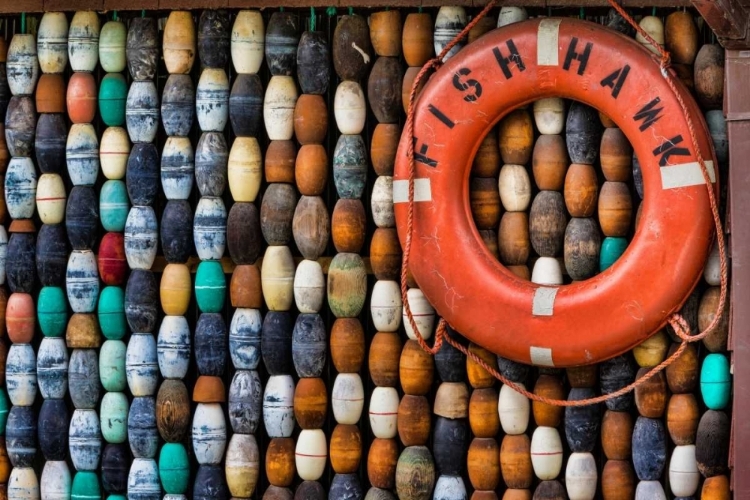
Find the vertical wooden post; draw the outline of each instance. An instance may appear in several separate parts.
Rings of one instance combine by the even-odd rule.
[[[732,363],[734,379],[733,396],[733,451],[729,461],[733,466],[732,477],[735,498],[750,498],[750,420],[744,417],[750,409],[750,358],[750,271],[750,227],[744,217],[750,210],[750,172],[746,162],[750,155],[750,88],[746,85],[750,77],[750,51],[727,50],[725,61],[725,107],[727,118],[730,163],[728,193],[729,216],[728,221],[730,235],[729,246],[731,258],[730,300],[732,305],[730,323],[732,343],[729,347],[732,352]]]

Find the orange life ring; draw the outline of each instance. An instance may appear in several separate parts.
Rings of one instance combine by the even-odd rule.
[[[700,278],[713,238],[713,224],[708,194],[681,107],[661,72],[656,57],[635,41],[593,23],[571,19],[544,18],[527,21],[495,30],[463,49],[431,77],[417,101],[413,138],[401,136],[394,176],[394,200],[398,232],[402,245],[406,237],[409,166],[406,153],[408,142],[414,140],[416,164],[411,272],[427,298],[447,323],[474,342],[498,354],[520,362],[561,367],[589,364],[621,354],[664,327],[669,315],[679,310]],[[639,227],[625,253],[608,270],[586,281],[557,287],[541,286],[515,277],[488,252],[472,220],[468,194],[471,163],[484,136],[503,116],[515,108],[541,98],[556,96],[577,100],[594,107],[613,119],[632,143],[641,166],[645,193]],[[714,159],[713,149],[702,114],[686,89],[676,82],[691,114],[703,159]],[[709,169],[713,175],[713,161],[705,161]]]

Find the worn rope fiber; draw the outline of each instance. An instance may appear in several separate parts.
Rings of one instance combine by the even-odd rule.
[[[688,107],[677,88],[669,70],[670,54],[661,46],[614,0],[607,1],[659,54],[661,72],[680,105],[686,120],[692,143],[706,186],[716,234],[720,264],[720,297],[716,312],[711,322],[704,331],[691,336],[689,323],[677,312],[668,317],[668,322],[682,342],[676,351],[641,377],[616,391],[591,398],[572,401],[547,398],[528,391],[521,385],[508,379],[479,356],[446,333],[447,322],[441,317],[436,330],[434,345],[431,347],[422,336],[412,314],[408,299],[407,284],[414,220],[414,186],[415,174],[414,141],[410,139],[407,149],[407,157],[409,166],[407,228],[401,271],[401,292],[403,307],[410,325],[421,348],[432,355],[436,354],[446,342],[461,352],[503,383],[531,400],[554,406],[577,407],[600,403],[620,396],[630,392],[669,366],[680,357],[689,343],[700,341],[714,331],[722,319],[726,303],[728,280],[728,267],[721,219],[714,189],[706,163],[701,154],[693,121]],[[455,37],[444,47],[440,54],[428,61],[417,74],[410,92],[405,134],[410,137],[414,136],[415,103],[420,84],[431,70],[439,68],[446,54],[458,43],[467,36],[470,30],[495,7],[498,0],[490,0],[480,13]]]

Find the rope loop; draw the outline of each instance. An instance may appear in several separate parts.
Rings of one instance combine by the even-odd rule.
[[[662,76],[666,79],[684,114],[690,134],[690,138],[705,182],[714,223],[720,262],[720,296],[716,314],[706,329],[692,336],[690,326],[680,313],[671,314],[667,321],[681,341],[675,352],[638,379],[614,392],[587,399],[574,401],[550,399],[530,392],[519,384],[509,380],[468,348],[446,333],[448,325],[443,318],[439,320],[432,347],[428,344],[421,334],[412,313],[408,299],[407,281],[414,224],[414,182],[416,174],[413,139],[407,146],[407,156],[409,168],[408,185],[407,228],[404,246],[400,280],[403,309],[418,343],[425,352],[435,356],[445,341],[472,360],[501,382],[531,400],[555,406],[568,407],[578,407],[601,403],[628,393],[665,369],[680,357],[689,343],[698,342],[713,332],[721,321],[726,304],[728,281],[728,266],[722,227],[714,186],[705,160],[701,154],[694,124],[687,105],[678,90],[669,69],[671,63],[670,54],[649,35],[625,10],[616,0],[608,0],[609,5],[638,32],[659,55],[659,65]],[[415,78],[410,91],[405,133],[414,138],[415,102],[418,89],[429,72],[440,67],[449,51],[468,35],[469,31],[494,8],[498,0],[490,0],[480,13],[454,38],[448,43],[438,55],[425,63]],[[335,15],[335,8],[329,7],[328,14],[333,9]]]

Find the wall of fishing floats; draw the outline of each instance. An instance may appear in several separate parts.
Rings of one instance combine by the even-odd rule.
[[[411,85],[419,68],[477,13],[457,6],[422,11],[349,9],[114,13],[78,12],[6,17],[0,45],[0,110],[4,118],[0,155],[4,186],[0,232],[2,338],[0,342],[0,496],[12,498],[208,499],[249,498],[280,499],[588,499],[729,498],[730,370],[726,322],[700,345],[690,345],[678,362],[631,394],[591,407],[563,409],[531,402],[446,345],[434,359],[419,349],[410,326],[403,321],[398,281],[401,258],[392,208],[392,168]],[[635,230],[642,191],[637,160],[615,124],[580,104],[550,98],[513,112],[484,139],[473,166],[469,192],[474,220],[490,252],[520,276],[543,284],[586,279],[607,268],[622,254]],[[704,108],[723,175],[727,167],[727,138],[722,114],[723,52],[694,12],[636,9],[640,24],[672,52],[673,67]],[[473,344],[469,347],[509,378],[548,398],[579,399],[616,390],[663,360],[678,340],[666,329],[629,353],[595,366],[566,370],[526,367],[498,357]],[[502,8],[493,12],[468,35],[470,43],[495,26],[543,15],[582,16],[634,36],[622,19],[603,10]],[[714,251],[701,282],[682,311],[695,331],[710,323],[718,298],[718,258]],[[408,293],[421,333],[430,338],[437,318],[415,282]]]

